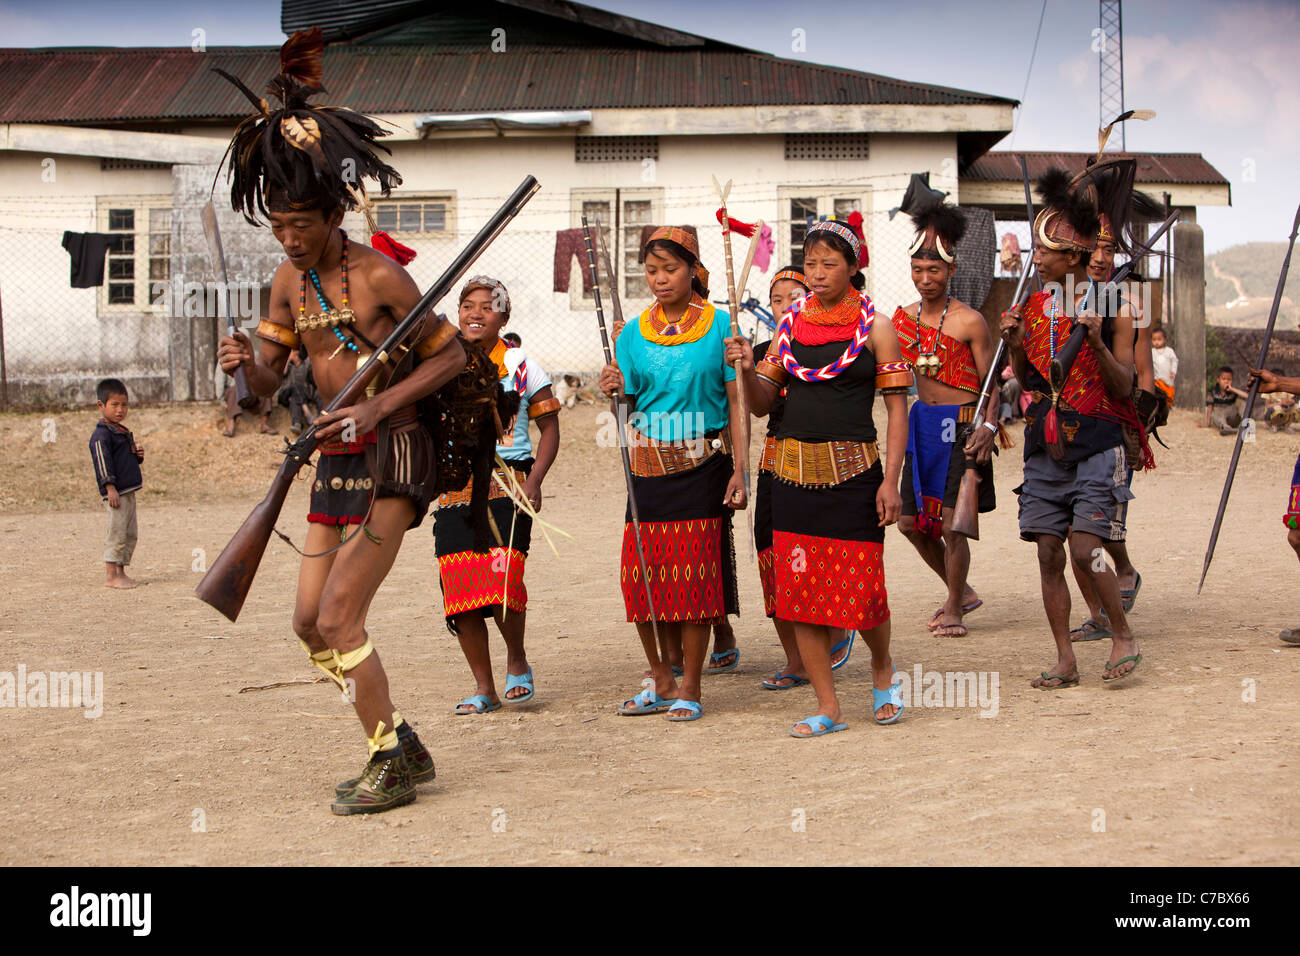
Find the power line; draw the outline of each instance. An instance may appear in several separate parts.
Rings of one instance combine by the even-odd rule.
[[[1036,55],[1037,48],[1045,15],[1047,0],[1043,0],[1042,7],[1026,76],[1021,98],[1021,105],[1013,122],[1013,128],[1008,144],[1008,149],[1014,142],[1020,117],[1024,110],[1024,104]]]

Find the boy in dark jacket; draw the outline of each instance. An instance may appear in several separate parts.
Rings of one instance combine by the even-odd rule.
[[[122,423],[128,414],[128,395],[124,383],[116,379],[105,379],[97,384],[97,406],[102,416],[91,436],[89,445],[100,494],[108,506],[110,519],[105,556],[107,577],[105,587],[127,589],[136,587],[136,582],[127,576],[124,569],[130,562],[137,540],[137,522],[135,494],[142,486],[141,464],[144,455],[142,447],[135,444],[131,433]]]

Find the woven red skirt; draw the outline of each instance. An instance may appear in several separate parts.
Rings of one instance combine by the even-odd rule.
[[[773,559],[775,583],[775,615],[779,619],[866,631],[890,619],[883,567],[884,528],[878,525],[875,496],[884,475],[878,462],[871,470],[832,487],[808,487],[777,480],[772,481]]]
[[[731,511],[722,504],[733,468],[732,457],[718,453],[702,466],[682,474],[660,477],[633,476],[633,488],[638,507],[641,536],[655,614],[659,621],[718,623],[728,614],[739,614]],[[628,622],[649,622],[651,618],[629,510],[626,514],[620,564],[620,581]]]
[[[438,508],[435,514],[434,535],[439,575],[444,601],[444,613],[449,622],[454,615],[478,610],[484,618],[490,616],[503,604],[510,612],[523,612],[527,607],[527,592],[524,582],[525,565],[531,542],[531,517],[517,510],[512,500],[503,497],[488,500],[489,510],[506,546],[492,546],[488,554],[473,551],[474,534],[470,522],[470,507],[468,503]],[[532,461],[517,464],[521,471],[529,472]]]

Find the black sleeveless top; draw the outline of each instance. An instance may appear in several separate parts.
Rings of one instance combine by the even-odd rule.
[[[796,439],[807,442],[845,441],[874,442],[877,436],[872,414],[875,391],[876,360],[870,348],[864,347],[852,364],[830,381],[805,382],[793,376],[788,381],[788,393],[783,417],[775,437]],[[842,340],[818,346],[807,346],[795,341],[791,348],[795,360],[805,367],[816,369],[833,363],[843,354],[849,343]]]

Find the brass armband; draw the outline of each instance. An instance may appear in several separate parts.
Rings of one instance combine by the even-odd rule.
[[[755,370],[756,375],[779,389],[784,388],[788,382],[789,373],[779,364],[764,359],[757,363]]]
[[[913,385],[913,375],[909,363],[902,362],[878,363],[876,369],[875,388],[885,394],[894,394],[907,391]]]
[[[554,397],[532,403],[528,409],[528,419],[535,420],[549,415],[558,413],[561,407],[561,401],[557,398]]]
[[[264,318],[259,321],[254,334],[260,338],[290,348],[298,348],[301,343],[300,337],[294,330]]]
[[[444,319],[434,330],[416,345],[415,351],[418,358],[425,359],[432,357],[442,350],[450,341],[458,336],[459,330],[453,323]]]

